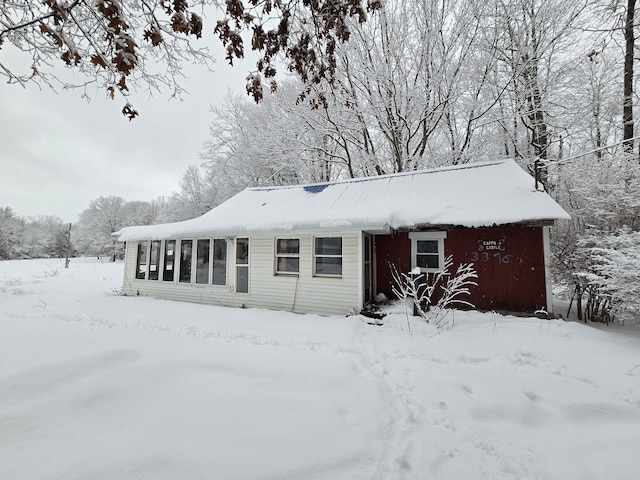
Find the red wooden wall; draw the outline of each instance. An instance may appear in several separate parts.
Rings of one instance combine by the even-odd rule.
[[[540,308],[546,307],[546,294],[542,227],[493,227],[489,228],[460,228],[447,231],[447,237],[444,242],[446,255],[453,255],[454,264],[451,271],[454,273],[459,263],[473,262],[478,275],[478,287],[471,287],[471,296],[462,297],[472,303],[480,310],[493,310],[517,312],[533,312]],[[408,272],[410,268],[410,240],[407,232],[396,232],[391,235],[375,235],[376,291],[385,293],[388,297],[393,298],[391,289],[392,281],[389,262],[393,263],[401,272]]]
[[[399,272],[404,273],[408,273],[411,269],[410,262],[411,246],[409,237],[407,232],[395,232],[389,235],[374,235],[374,260],[375,270],[374,275],[375,281],[374,288],[376,293],[383,293],[389,298],[396,298],[392,293],[392,278],[390,264],[394,265]]]

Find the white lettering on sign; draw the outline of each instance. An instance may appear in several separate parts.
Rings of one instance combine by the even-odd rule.
[[[499,264],[508,264],[512,262],[516,255],[501,253],[506,251],[506,238],[502,237],[501,239],[493,240],[477,240],[477,251],[471,252],[471,256],[470,260],[473,262],[488,262],[492,258],[497,260]]]
[[[478,240],[478,246],[477,250],[480,252],[489,251],[506,251],[506,240],[503,236],[503,238],[496,240]]]

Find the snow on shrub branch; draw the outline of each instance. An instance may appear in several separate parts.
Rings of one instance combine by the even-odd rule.
[[[589,266],[589,271],[582,274],[583,278],[588,279],[590,284],[598,286],[603,291],[611,295],[614,315],[629,314],[636,323],[640,322],[640,270],[640,231],[633,231],[627,227],[623,227],[609,234],[598,231],[587,235],[578,242],[578,248],[586,254]]]
[[[459,297],[470,294],[470,287],[479,285],[474,279],[478,278],[477,273],[472,263],[464,263],[459,265],[454,275],[450,275],[449,271],[453,264],[453,258],[450,254],[446,258],[442,269],[432,275],[430,281],[428,273],[425,277],[418,266],[409,273],[399,273],[396,267],[390,263],[393,281],[392,291],[399,298],[405,300],[409,298],[413,298],[416,311],[425,322],[434,324],[438,328],[445,325],[444,319],[446,318],[448,309],[456,305],[464,305],[473,308],[473,304]],[[438,285],[442,291],[440,298],[434,303],[434,294]]]

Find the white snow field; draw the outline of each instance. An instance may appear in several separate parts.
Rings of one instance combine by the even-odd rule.
[[[594,327],[572,322],[519,318],[472,312],[454,312],[449,326],[438,330],[412,317],[412,334],[407,330],[407,317],[401,313],[389,315],[384,326],[369,326],[361,316],[335,318],[246,309],[235,309],[114,295],[122,280],[123,265],[75,258],[67,271],[60,260],[0,261],[0,480],[207,479],[637,479],[640,469],[640,340],[635,327]]]

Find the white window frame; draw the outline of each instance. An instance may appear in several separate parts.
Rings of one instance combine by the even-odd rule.
[[[230,272],[229,263],[229,242],[226,238],[222,237],[213,237],[211,244],[211,262],[210,283],[212,287],[217,288],[227,288],[229,281],[229,270]],[[223,241],[225,245],[225,279],[223,284],[214,284],[214,277],[215,269],[214,265],[215,259],[215,241]]]
[[[447,236],[447,232],[441,231],[432,231],[430,232],[410,232],[409,237],[411,241],[411,270],[415,269],[417,266],[417,242],[426,240],[437,241],[438,243],[438,260],[439,268],[420,268],[421,272],[426,273],[433,273],[441,271],[444,266],[444,262],[445,258],[444,253],[444,241]]]
[[[250,267],[251,263],[251,252],[252,248],[251,243],[251,237],[247,236],[241,237],[236,237],[234,241],[234,267],[235,279],[234,290],[236,294],[245,295],[250,295],[251,291],[251,275],[250,277],[251,271]],[[237,255],[238,249],[238,240],[246,240],[247,240],[248,249],[247,264],[242,264],[238,263],[238,259]],[[240,292],[238,289],[238,282],[239,278],[238,271],[239,268],[247,268],[247,292]]]
[[[204,287],[211,286],[212,282],[212,268],[213,264],[212,259],[213,239],[209,237],[196,237],[194,242],[194,246],[193,250],[195,254],[194,256],[193,265],[194,273],[192,281],[193,284],[198,287]],[[200,241],[206,241],[207,240],[209,241],[208,256],[208,265],[207,282],[197,282],[198,272],[198,258],[200,254],[199,245]]]
[[[160,273],[161,275],[160,280],[167,284],[172,283],[176,283],[176,279],[178,274],[176,268],[179,262],[179,259],[177,254],[177,250],[179,246],[179,238],[170,238],[162,241],[161,250],[161,269]],[[164,277],[166,266],[167,255],[166,251],[168,242],[173,242],[173,253],[171,256],[172,265],[171,266],[172,276],[172,280],[165,280]]]
[[[145,276],[146,280],[155,281],[160,281],[161,277],[161,273],[160,269],[162,260],[162,240],[149,240],[148,243],[148,253],[147,272]],[[158,251],[155,265],[156,269],[157,278],[151,279],[152,269],[151,271],[152,264],[151,264],[153,248],[155,242],[158,246]]]
[[[287,275],[298,276],[300,272],[300,251],[301,241],[299,237],[276,237],[274,244],[274,275]],[[281,240],[298,240],[298,253],[278,253],[278,242]],[[298,270],[294,272],[294,271],[279,270],[278,267],[280,258],[298,258]]]
[[[313,273],[314,277],[341,278],[343,277],[344,269],[344,238],[339,235],[324,235],[320,236],[313,237],[312,254],[313,252]],[[340,255],[332,255],[326,254],[316,255],[316,241],[321,238],[341,238],[341,251]],[[341,258],[341,273],[337,274],[317,273],[316,269],[317,265],[317,257]]]
[[[174,278],[176,284],[181,285],[195,285],[195,257],[196,245],[197,239],[192,237],[187,237],[183,238],[177,238],[177,262],[173,262],[177,265],[177,269],[174,275],[177,274]],[[182,246],[183,242],[188,242],[189,240],[191,243],[190,274],[190,278],[189,282],[181,281],[180,278],[183,266],[182,263]]]
[[[138,241],[136,248],[136,264],[134,274],[134,280],[147,280],[148,276],[149,263],[150,259],[150,245],[151,245],[149,240],[145,240],[143,241]],[[145,249],[144,277],[139,279],[138,274],[142,265],[140,262],[140,249],[142,245],[145,245],[146,251]]]

